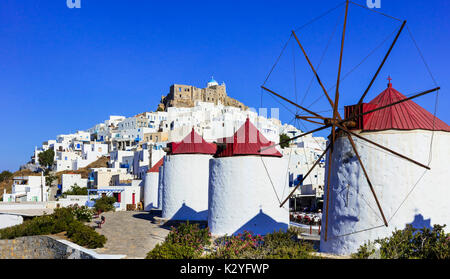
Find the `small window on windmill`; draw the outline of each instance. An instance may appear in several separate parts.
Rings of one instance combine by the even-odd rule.
[[[351,158],[353,158],[353,153],[349,151],[350,152],[346,152],[343,157],[343,163],[345,164],[349,163]]]

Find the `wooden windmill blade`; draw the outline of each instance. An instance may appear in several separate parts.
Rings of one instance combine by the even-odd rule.
[[[359,101],[358,104],[359,105],[363,103],[365,97],[369,91],[375,81],[377,77],[384,65],[391,52],[395,45],[400,35],[406,24],[406,20],[402,23],[401,27],[396,36],[388,51],[377,70],[374,76]]]
[[[356,156],[360,164],[371,191],[373,196],[374,196],[377,206],[382,216],[383,220],[385,226],[388,227],[388,223],[385,216],[378,198],[376,194],[371,181],[365,167],[357,150],[356,145],[351,136],[347,133],[347,137],[348,137]]]
[[[292,197],[295,192],[302,184],[306,179],[312,172],[314,169],[320,162],[329,150],[331,146],[331,144],[330,143],[321,155],[316,161],[312,167],[310,168],[308,172],[302,179],[299,183],[291,192],[284,201],[280,204],[280,208],[283,207],[286,202]]]
[[[333,169],[333,156],[337,135],[336,133],[337,129],[342,130],[343,136],[347,137],[360,166],[383,220],[385,227],[389,225],[368,173],[365,165],[357,149],[353,136],[376,146],[397,156],[421,167],[429,170],[429,167],[389,148],[368,139],[350,130],[355,127],[355,120],[365,115],[391,107],[399,104],[439,90],[440,86],[404,99],[365,112],[361,111],[355,111],[349,116],[343,119],[338,110],[340,94],[341,73],[347,23],[349,3],[356,4],[348,0],[346,1],[345,16],[340,51],[339,63],[336,88],[334,101],[330,96],[325,87],[300,40],[295,31],[292,31],[292,35],[295,39],[310,67],[314,75],[329,103],[333,111],[333,116],[329,118],[324,117],[308,109],[303,107],[273,91],[262,86],[264,90],[303,110],[311,115],[305,116],[296,115],[296,118],[323,126],[283,142],[286,143],[312,133],[331,128],[329,143],[326,149],[305,176],[302,181],[306,178],[319,163],[322,158],[328,153],[328,157],[326,195],[326,217],[324,231],[325,241],[327,241],[328,235],[328,220],[329,218],[331,173]],[[362,104],[392,52],[403,30],[406,25],[406,21],[399,20],[402,24],[388,50],[377,69],[368,86],[358,101],[358,105]],[[299,184],[280,205],[283,206],[292,196],[299,186]],[[274,145],[266,148],[268,149],[274,147]],[[325,123],[319,123],[320,119]]]
[[[340,129],[356,137],[361,139],[378,147],[393,154],[409,161],[423,168],[430,170],[430,167],[429,167],[410,158],[397,152],[390,149],[381,145],[362,136],[353,132],[341,125],[337,124],[336,124]]]
[[[286,140],[277,144],[272,145],[261,149],[260,148],[259,152],[263,152],[264,151],[280,145],[288,143],[292,141],[300,138],[310,134],[324,130],[330,127],[332,125],[327,125],[308,132],[304,133],[300,135]]]
[[[376,111],[382,110],[395,105],[426,95],[440,90],[440,86],[420,93],[405,99],[400,100],[391,104],[384,106],[365,112],[354,115],[340,121],[336,124],[342,125],[346,127],[348,123],[358,118]],[[258,152],[261,152],[280,145],[280,144],[284,144],[300,138],[310,134],[318,132],[326,129],[332,127],[332,124],[324,124],[325,126],[315,129],[284,141],[277,144],[272,145],[262,149]],[[325,118],[325,121],[328,123],[332,122],[330,118]],[[298,118],[302,119],[303,116]],[[311,116],[307,118],[312,118]]]
[[[311,120],[311,117],[307,117],[298,115],[296,115],[296,118],[299,119],[315,124],[324,125],[326,124],[322,122],[319,122]]]
[[[326,118],[308,109],[303,107],[288,99],[277,93],[272,90],[269,89],[264,86],[261,86],[261,88],[270,93],[293,105],[321,119],[326,119]]]
[[[293,29],[292,33],[296,40],[309,65],[313,72],[316,78],[316,79],[324,92],[327,98],[331,105],[333,103],[319,76],[315,68],[309,58],[309,57],[306,52],[297,35]]]
[[[357,118],[371,113],[391,107],[404,102],[409,101],[416,98],[438,91],[442,88],[438,87],[437,87],[432,89],[431,89],[417,94],[411,97],[403,99],[387,105],[379,107],[369,111],[358,114],[359,115],[352,116],[346,119],[345,121],[353,120]],[[340,122],[341,125],[344,122]]]

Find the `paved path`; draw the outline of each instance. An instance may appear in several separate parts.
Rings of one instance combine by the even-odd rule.
[[[145,258],[148,252],[154,248],[157,243],[162,243],[169,232],[169,229],[152,223],[153,217],[161,213],[156,211],[148,212],[136,212],[121,211],[117,212],[111,212],[103,213],[102,216],[105,216],[106,220],[101,229],[96,228],[96,231],[106,236],[108,238],[104,248],[95,249],[94,251],[101,254],[123,254],[127,255],[127,258]],[[95,221],[99,221],[99,219],[94,219],[90,225],[95,226]]]

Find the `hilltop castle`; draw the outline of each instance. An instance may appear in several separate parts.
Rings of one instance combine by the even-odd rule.
[[[240,108],[243,110],[249,109],[244,104],[240,102],[235,99],[228,97],[226,91],[226,86],[223,82],[220,86],[212,77],[208,83],[206,88],[198,88],[193,86],[187,85],[181,85],[175,84],[170,87],[170,93],[166,96],[162,96],[160,104],[158,106],[158,110],[166,110],[167,107],[194,107],[196,101],[208,102],[213,103],[216,105],[221,104],[227,106],[232,106]]]

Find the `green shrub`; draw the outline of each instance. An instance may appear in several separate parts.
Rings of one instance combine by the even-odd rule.
[[[116,200],[114,197],[110,197],[104,196],[106,197],[102,197],[99,199],[97,199],[95,204],[94,207],[97,212],[99,211],[102,212],[106,212],[115,210],[115,208],[113,204],[117,201]]]
[[[147,259],[197,259],[201,258],[214,259],[303,259],[318,258],[311,255],[314,250],[311,244],[302,241],[297,239],[297,233],[291,230],[284,232],[275,232],[264,237],[260,235],[254,235],[248,231],[232,236],[227,236],[220,238],[215,241],[215,249],[204,256],[205,247],[211,244],[211,235],[208,229],[201,229],[196,225],[192,225],[188,223],[180,225],[177,229],[172,227],[171,231],[162,244],[158,244],[154,249],[147,254]]]
[[[270,233],[272,234],[267,234],[264,238],[264,246],[271,248],[282,246],[289,246],[296,242],[298,237],[297,238],[298,233],[293,230],[289,230],[285,232],[281,231]]]
[[[266,259],[307,259],[314,258],[311,254],[314,250],[312,244],[298,239],[296,231],[290,229],[286,232],[281,231],[266,235],[264,238],[264,243],[263,248]]]
[[[376,249],[375,244],[374,242],[368,241],[368,242],[361,246],[360,247],[357,252],[351,255],[352,258],[355,259],[368,259],[368,258],[376,253]]]
[[[289,142],[285,142],[290,140],[290,137],[288,135],[284,134],[280,134],[279,141],[281,143],[280,146],[282,149],[289,147]]]
[[[208,256],[208,258],[217,259],[307,259],[314,258],[311,254],[314,250],[311,244],[297,239],[297,235],[293,230],[288,230],[286,233],[281,231],[268,234],[264,237],[257,235],[253,235],[247,231],[242,234],[230,237],[226,237],[219,240],[218,247],[215,252]]]
[[[209,255],[208,258],[217,259],[259,259],[263,258],[262,250],[261,249],[263,242],[263,237],[259,235],[254,236],[250,232],[246,231],[245,232],[232,236],[226,236],[221,238],[216,241],[217,247],[216,251]]]
[[[69,207],[65,207],[67,208],[59,208],[55,209],[53,214],[51,215],[53,218],[54,226],[52,232],[53,233],[58,233],[66,231],[71,223],[75,221],[76,219],[73,212],[73,208]]]
[[[200,229],[199,224],[190,224],[189,221],[187,223],[183,223],[176,227],[172,227],[171,232],[167,237],[166,241],[172,243],[188,245],[192,246],[196,248],[211,244],[210,237],[211,235],[208,228]]]
[[[88,191],[87,187],[80,187],[76,184],[72,186],[70,190],[65,192],[63,195],[65,198],[68,195],[88,195]]]
[[[53,214],[36,217],[19,225],[0,230],[0,239],[12,239],[25,236],[46,235],[54,234],[64,232],[66,232],[69,239],[78,245],[85,246],[89,248],[97,248],[102,247],[106,241],[106,238],[102,235],[98,234],[95,230],[87,226],[82,223],[84,216],[78,220],[75,212],[81,208],[68,207],[66,208],[59,208],[55,209]]]
[[[70,223],[67,231],[67,236],[75,243],[82,246],[93,249],[103,247],[107,240],[105,236],[99,234],[92,228],[83,224],[83,223],[79,221],[75,221]]]
[[[173,226],[164,243],[156,246],[153,250],[148,253],[147,258],[150,259],[191,259],[200,257],[203,252],[203,248],[211,243],[210,239],[211,235],[208,228],[201,229],[198,224],[191,224],[189,222],[181,224],[176,228]]]
[[[26,221],[22,224],[0,230],[0,239],[13,239],[19,237],[35,235],[41,235],[52,234],[55,230],[55,225],[54,218],[50,215],[45,215],[43,216],[34,218],[34,219]]]
[[[374,243],[379,247],[380,258],[385,259],[450,259],[450,234],[446,234],[444,231],[445,226],[435,225],[433,229],[425,228],[418,230],[409,225],[403,230],[398,230],[394,231],[391,237],[377,240],[373,243],[369,242],[358,249],[358,252],[352,255],[353,258],[366,259],[372,256],[375,252]]]
[[[192,246],[175,243],[165,242],[161,244],[157,244],[155,248],[148,253],[146,259],[194,259],[199,257],[199,251]]]
[[[91,222],[94,214],[93,210],[85,206],[78,206],[76,205],[72,207],[73,213],[77,220],[84,222]]]
[[[310,259],[317,258],[311,255],[311,251],[303,245],[298,243],[288,246],[283,246],[277,247],[266,253],[265,259]]]

